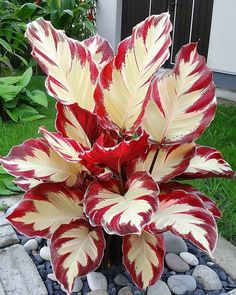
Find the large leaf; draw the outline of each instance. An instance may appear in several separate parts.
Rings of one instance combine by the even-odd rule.
[[[93,93],[95,88],[95,84],[97,80],[98,72],[97,67],[91,58],[91,56],[86,47],[78,41],[75,41],[67,37],[62,31],[56,30],[52,27],[51,23],[41,18],[27,25],[26,36],[29,40],[32,47],[32,54],[42,68],[48,76],[46,82],[46,86],[49,94],[66,104],[78,103],[81,107],[93,112],[95,104],[93,97]]]
[[[164,255],[165,249],[163,236],[161,234],[155,235],[149,233],[144,230],[141,235],[130,235],[123,237],[123,258],[124,264],[126,268],[129,272],[134,282],[140,288],[144,289],[153,284],[161,277],[163,271],[164,265]]]
[[[80,156],[82,160],[81,163],[89,169],[91,169],[91,166],[96,165],[104,167],[104,166],[110,168],[114,173],[119,174],[121,173],[122,167],[125,164],[137,158],[145,151],[148,146],[148,141],[147,143],[148,136],[144,133],[141,137],[128,141],[122,141],[118,144],[112,147],[105,147],[98,145],[100,144],[95,143],[90,151],[86,151],[82,154]]]
[[[232,177],[236,174],[235,173],[231,168],[229,164],[225,161],[221,153],[217,150],[213,148],[204,146],[197,145],[196,147],[196,151],[195,155],[191,160],[188,167],[180,177],[195,178],[218,177]]]
[[[5,39],[0,38],[0,45],[5,48],[8,52],[12,53],[12,48],[10,44],[4,40]]]
[[[213,216],[205,207],[202,201],[194,195],[187,192],[177,190],[167,194],[162,193],[159,195],[160,205],[158,210],[153,214],[150,222],[145,229],[150,232],[155,234],[169,230],[175,234],[191,241],[201,249],[211,254],[216,245],[217,237],[217,228],[215,220]]]
[[[186,143],[188,144],[177,145],[164,149],[160,148],[158,151],[156,145],[151,146],[138,160],[131,164],[128,168],[131,171],[128,173],[133,173],[133,171],[145,171],[150,172],[153,178],[157,182],[166,182],[180,174],[187,168],[191,159],[194,155],[195,151],[195,143]],[[152,164],[155,158],[154,166]]]
[[[22,200],[14,210],[7,218],[18,231],[28,236],[38,236],[46,238],[50,238],[53,233],[63,224],[67,224],[74,219],[79,218],[84,216],[83,211],[83,206],[82,202],[83,198],[83,193],[78,190],[73,191],[60,184],[44,183],[45,184],[40,184],[36,187],[26,192]]]
[[[138,172],[133,174],[126,184],[124,194],[119,193],[119,188],[113,189],[113,191],[109,190],[98,182],[93,183],[88,189],[85,196],[85,213],[89,218],[92,225],[101,225],[107,233],[112,234],[125,235],[134,233],[141,234],[143,228],[150,219],[152,213],[156,211],[158,207],[158,195],[159,191],[157,186],[151,177],[146,172]]]
[[[98,35],[95,35],[83,41],[83,42],[86,46],[90,52],[93,59],[101,69],[113,58],[113,51],[109,43],[102,37]]]
[[[42,132],[48,143],[58,154],[66,160],[70,162],[78,163],[80,159],[80,153],[84,151],[83,147],[74,140],[72,139],[63,137],[60,133],[50,132],[45,129],[46,128],[41,127],[38,129]]]
[[[98,106],[97,112],[100,118],[103,127],[113,129],[121,133],[132,134],[134,130],[138,128],[146,105],[150,94],[148,94],[149,83],[152,76],[169,57],[169,47],[171,43],[170,34],[171,26],[169,14],[165,13],[157,16],[151,16],[136,26],[132,31],[132,35],[121,42],[118,47],[117,55],[106,65],[101,73],[100,83],[95,92],[95,96]]]
[[[89,223],[83,219],[73,221],[69,224],[63,225],[53,234],[50,247],[51,251],[52,262],[56,278],[65,288],[69,294],[72,292],[74,283],[76,277],[85,275],[94,270],[99,266],[102,259],[105,246],[105,240],[103,234],[102,229],[97,227],[91,227]]]
[[[74,185],[78,179],[82,169],[80,164],[69,163],[59,156],[54,150],[49,147],[44,139],[31,139],[26,141],[21,145],[13,147],[10,152],[7,156],[0,159],[3,167],[11,174],[15,176],[21,176],[27,178],[35,178],[41,180],[46,180],[50,182],[62,182],[64,181],[70,186]]]
[[[68,105],[64,105],[58,102],[57,105],[58,114],[57,112],[56,126],[57,130],[62,133],[63,136],[76,140],[80,144],[85,147],[91,148],[96,139],[100,136],[101,132],[102,132],[97,120],[97,116],[90,112],[86,110],[81,108],[76,104]]]
[[[215,88],[212,78],[212,74],[206,65],[204,57],[197,54],[197,44],[191,43],[182,48],[178,54],[175,65],[173,70],[160,77],[156,77],[152,84],[152,99],[147,106],[142,123],[143,128],[150,134],[152,139],[161,144],[169,144],[190,142],[198,138],[213,119],[216,107]]]
[[[30,92],[32,91],[26,91],[27,94],[30,99],[34,102],[39,105],[41,105],[47,108],[48,104],[47,98],[46,94],[42,91],[38,90],[33,90],[35,91]]]
[[[215,218],[219,218],[221,217],[221,213],[216,203],[208,197],[199,191],[195,188],[190,185],[176,182],[170,182],[168,183],[164,183],[160,184],[160,189],[162,194],[163,193],[167,194],[177,190],[179,191],[183,191],[187,193],[192,194],[198,197],[203,201],[205,208],[209,210],[213,215]]]

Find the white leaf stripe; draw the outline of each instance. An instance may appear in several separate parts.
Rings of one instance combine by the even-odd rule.
[[[83,193],[78,190],[74,191],[59,184],[45,183],[44,184],[40,184],[36,187],[26,192],[22,200],[13,212],[8,217],[12,224],[21,232],[30,236],[38,236],[50,238],[53,232],[58,229],[61,224],[65,224],[76,218],[84,217],[82,201],[83,197]]]
[[[170,36],[171,25],[168,14],[163,14],[158,16],[151,16],[134,28],[131,36],[120,43],[117,55],[103,70],[100,77],[101,85],[101,91],[97,90],[95,93],[95,98],[98,103],[98,114],[105,128],[109,126],[115,129],[123,131],[127,130],[127,133],[132,133],[140,122],[145,107],[147,103],[149,83],[147,83],[153,75],[169,56]]]
[[[95,104],[93,97],[93,94],[98,75],[98,71],[96,66],[91,59],[90,53],[89,53],[84,45],[78,41],[74,41],[66,36],[63,31],[57,30],[52,27],[51,23],[40,18],[27,25],[26,36],[29,40],[32,47],[32,54],[33,56],[41,66],[48,76],[46,82],[46,86],[49,94],[60,100],[66,104],[70,104],[76,102],[82,107],[91,111],[93,111]]]
[[[140,288],[144,289],[153,284],[159,279],[162,274],[164,266],[164,241],[162,235],[154,235],[145,231],[143,231],[141,235],[130,235],[123,237],[123,258],[124,264],[126,268],[129,272],[135,284]]]
[[[216,176],[223,177],[233,177],[234,173],[231,168],[229,164],[223,159],[223,157],[220,152],[213,148],[197,145],[196,152],[195,156],[192,158],[187,168],[184,173],[184,175],[191,177],[206,177],[208,176],[213,177],[218,177]]]
[[[146,109],[142,124],[143,128],[148,132],[155,141],[165,144],[169,144],[187,142],[197,139],[213,119],[216,106],[216,98],[214,97],[215,89],[212,79],[212,75],[206,65],[203,57],[197,54],[195,43],[190,43],[182,48],[178,54],[174,69],[161,77],[156,77],[152,84],[152,99],[149,103]]]
[[[194,156],[195,148],[194,143],[186,143],[188,144],[177,145],[164,149],[159,149],[157,157],[154,165],[151,174],[154,180],[159,183],[162,182],[166,182],[180,174],[188,167],[190,159]],[[145,171],[149,172],[154,157],[156,152],[157,146],[153,145],[147,152],[136,161],[135,160],[135,164],[134,171]],[[128,168],[132,170],[132,168]]]
[[[178,235],[191,241],[203,250],[211,254],[215,247],[217,238],[217,228],[215,220],[213,216],[204,206],[203,202],[197,197],[182,191],[175,191],[170,194],[159,194],[160,204],[158,211],[153,214],[150,222],[145,229],[150,232],[157,233],[169,230]]]
[[[133,174],[126,185],[126,191],[124,195],[110,191],[98,183],[92,184],[85,194],[85,213],[89,218],[92,225],[102,225],[105,231],[109,234],[113,234],[124,235],[132,233],[141,233],[144,226],[150,219],[151,214],[158,208],[158,190],[157,186],[150,176],[146,173],[138,172]]]
[[[68,186],[73,186],[76,182],[82,170],[82,166],[78,163],[70,163],[66,161],[61,157],[51,148],[47,144],[46,140],[42,139],[31,139],[26,141],[21,145],[13,147],[8,156],[1,158],[1,162],[3,167],[12,175],[17,176],[28,178],[35,178],[41,180],[45,180],[52,182],[63,182],[65,181]]]
[[[99,266],[102,259],[105,246],[105,241],[102,230],[101,228],[92,228],[85,219],[81,219],[70,222],[71,224],[63,225],[53,234],[50,247],[53,267],[55,275],[58,280],[65,288],[69,294],[72,292],[75,279],[79,276],[85,275],[89,272],[95,270]]]

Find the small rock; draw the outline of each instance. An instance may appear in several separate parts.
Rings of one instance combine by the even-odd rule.
[[[222,288],[222,284],[216,272],[207,266],[203,265],[199,265],[195,267],[195,268],[192,275],[196,280],[198,282],[202,284],[205,290],[209,291],[213,291],[218,290]]]
[[[210,261],[206,263],[209,265],[212,266],[216,263]]]
[[[107,280],[105,276],[102,273],[98,272],[91,272],[87,274],[87,280],[89,287],[92,291],[95,290],[107,290]]]
[[[128,286],[126,287],[124,287],[119,290],[118,295],[133,295],[133,294],[130,287]]]
[[[80,292],[82,290],[83,286],[83,282],[80,278],[76,278],[74,284],[73,288],[73,292]]]
[[[165,232],[164,235],[165,244],[166,248],[166,252],[169,253],[174,253],[178,254],[182,252],[187,252],[187,246],[184,240],[181,238],[175,235],[170,232]]]
[[[199,289],[194,291],[194,295],[205,295],[205,292],[203,290]]]
[[[190,265],[195,266],[196,266],[200,263],[199,262],[195,255],[192,254],[187,252],[181,252],[179,255],[184,261]]]
[[[172,270],[178,272],[184,272],[189,271],[190,268],[188,264],[180,258],[177,254],[173,253],[167,253],[165,257],[165,260],[168,267]]]
[[[102,290],[96,290],[92,291],[86,294],[89,295],[108,295],[110,294],[106,292],[108,291]]]
[[[167,283],[170,289],[174,294],[178,295],[182,295],[189,291],[193,291],[196,289],[197,285],[196,281],[192,276],[186,275],[176,275],[168,278]]]
[[[123,275],[122,274],[118,274],[114,279],[114,283],[117,285],[122,286],[128,286],[129,282],[127,278]]]
[[[219,274],[219,278],[223,281],[226,281],[227,279],[227,277],[224,271],[220,270],[222,271],[219,271],[218,276]]]
[[[232,290],[226,294],[230,295],[236,295],[236,289]]]
[[[171,295],[170,289],[169,288],[166,283],[160,280],[158,281],[153,285],[148,287],[147,291],[147,295],[155,295],[160,294],[167,295]]]
[[[45,246],[40,249],[40,253],[39,253],[42,259],[43,258],[44,260],[48,260],[48,262],[51,258],[50,255],[50,251],[49,247]]]
[[[57,281],[56,277],[55,277],[54,273],[49,273],[51,274],[47,274],[48,279],[52,280],[53,281]]]
[[[38,244],[37,240],[33,239],[28,240],[24,245],[24,248],[28,251],[36,250],[38,248]]]

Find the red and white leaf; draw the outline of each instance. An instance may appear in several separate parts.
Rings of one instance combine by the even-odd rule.
[[[186,177],[195,178],[218,177],[232,177],[236,174],[235,173],[231,168],[229,164],[225,161],[221,153],[217,150],[213,148],[204,146],[197,145],[196,147],[196,151],[195,155],[191,160],[188,167],[181,176]]]
[[[142,122],[142,126],[150,135],[152,139],[161,144],[169,144],[184,143],[192,141],[198,138],[213,119],[216,107],[215,88],[213,81],[211,72],[206,65],[205,58],[197,53],[197,44],[191,43],[183,47],[178,53],[174,69],[161,77],[156,77],[152,84],[152,98],[147,107]]]
[[[180,174],[183,173],[188,166],[191,159],[194,155],[195,149],[195,143],[187,143],[185,144],[172,146],[172,147],[164,149],[159,149],[157,157],[151,173],[154,180],[159,183],[162,182],[166,182]],[[132,164],[128,169],[136,171],[149,171],[152,164],[153,159],[154,159],[157,147],[154,145],[135,162],[132,168]]]
[[[53,234],[50,247],[53,267],[56,278],[62,284],[69,294],[72,292],[75,279],[79,276],[82,276],[96,269],[100,264],[102,259],[105,246],[105,241],[102,229],[98,227],[93,227],[84,219],[80,219],[71,222],[70,224],[64,224]]]
[[[146,289],[149,285],[153,285],[161,276],[163,271],[164,265],[164,259],[165,249],[164,240],[162,234],[154,235],[144,230],[141,235],[130,235],[123,237],[123,261],[126,268],[130,274],[133,281],[138,287],[142,289]]]
[[[61,224],[66,224],[74,219],[84,217],[83,210],[83,193],[78,190],[71,190],[60,184],[44,183],[45,184],[40,184],[36,187],[26,192],[23,198],[19,204],[7,218],[18,231],[28,236],[38,236],[46,238],[50,238],[53,233],[59,228]]]
[[[114,54],[112,49],[110,45],[107,40],[97,34],[97,35],[91,37],[83,41],[83,42],[90,52],[92,57],[93,61],[95,61],[98,67],[102,69],[105,65],[106,64],[113,58]]]
[[[70,162],[78,163],[80,159],[79,155],[84,151],[84,148],[76,141],[72,139],[63,137],[60,133],[51,132],[47,131],[44,127],[40,127],[39,129],[43,134],[48,143],[52,148],[54,150],[58,153],[61,157]]]
[[[46,85],[48,93],[65,104],[78,103],[81,107],[93,112],[95,104],[93,95],[98,75],[97,65],[93,62],[90,54],[86,47],[81,42],[68,38],[63,31],[54,29],[50,22],[46,21],[42,18],[39,18],[28,25],[25,36],[28,38],[32,48],[32,55],[42,68],[47,75]]]
[[[201,199],[204,204],[205,208],[209,210],[213,215],[215,218],[219,218],[221,217],[221,213],[216,203],[207,196],[202,193],[192,186],[188,184],[184,184],[176,182],[170,182],[168,183],[164,183],[160,184],[160,189],[162,194],[163,193],[167,194],[177,190],[179,191],[183,191],[187,193],[192,194],[196,196]]]
[[[114,129],[118,132],[123,132],[130,135],[139,127],[144,110],[149,98],[148,92],[150,79],[154,74],[169,57],[169,47],[171,43],[170,32],[172,28],[168,12],[163,14],[151,16],[133,28],[132,35],[121,42],[118,47],[118,53],[103,69],[100,76],[100,84],[96,89],[95,94],[95,98],[98,108],[97,112],[104,128]]]
[[[26,141],[21,145],[13,147],[9,153],[7,157],[2,157],[0,160],[4,169],[14,176],[28,178],[33,178],[50,182],[63,182],[65,181],[67,185],[72,186],[75,184],[82,170],[82,166],[78,163],[71,163],[67,161],[60,157],[56,151],[49,147],[45,139],[31,139]]]
[[[150,219],[152,214],[158,207],[158,195],[159,191],[157,185],[147,173],[137,172],[129,179],[125,186],[125,193],[122,194],[109,190],[97,182],[93,183],[86,192],[85,199],[85,205],[84,209],[92,225],[101,225],[108,234],[112,234],[125,235],[134,233],[141,234],[143,228]]]
[[[173,191],[172,193],[159,195],[160,205],[158,211],[153,214],[150,223],[146,226],[145,230],[155,234],[169,230],[175,234],[189,240],[203,250],[211,254],[216,245],[217,237],[217,226],[213,216],[205,207],[202,201],[194,195],[181,191]]]
[[[56,127],[59,132],[61,132],[64,137],[67,137],[77,141],[81,145],[90,149],[95,141],[100,135],[102,131],[98,123],[97,116],[94,114],[86,110],[81,108],[76,104],[68,105],[64,105],[58,102],[57,105],[57,110],[58,110],[56,122]]]
[[[16,178],[15,178],[13,182],[19,187],[23,190],[26,191],[44,182],[42,180],[38,180],[33,178],[30,178],[18,177]]]
[[[147,149],[148,145],[148,137],[146,133],[145,133],[138,138],[128,141],[121,141],[119,144],[112,147],[103,147],[95,143],[93,147],[90,151],[86,151],[80,156],[82,160],[81,159],[81,164],[82,164],[89,169],[94,165],[97,165],[103,167],[107,167],[111,169],[114,173],[119,174],[121,170],[122,165],[135,159]]]

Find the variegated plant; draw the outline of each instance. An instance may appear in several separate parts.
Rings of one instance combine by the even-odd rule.
[[[154,284],[162,275],[165,247],[162,233],[168,230],[179,236],[189,240],[211,255],[217,241],[217,228],[215,219],[220,218],[220,211],[212,200],[191,186],[177,181],[186,178],[217,177],[232,177],[234,173],[218,151],[212,148],[197,145],[193,142],[200,136],[213,119],[216,107],[215,89],[212,79],[212,73],[207,67],[204,58],[197,53],[197,44],[193,43],[184,46],[178,54],[174,68],[160,75],[157,71],[169,57],[171,23],[167,13],[155,16],[151,16],[134,28],[131,36],[120,42],[115,57],[107,41],[97,35],[81,43],[66,37],[62,31],[55,30],[49,22],[39,19],[29,24],[26,33],[32,47],[32,54],[47,75],[46,86],[48,93],[58,100],[57,105],[56,132],[49,132],[44,127],[40,129],[45,138],[31,139],[18,146],[12,148],[8,156],[1,159],[2,166],[10,173],[16,177],[16,183],[27,192],[18,206],[8,217],[9,221],[21,232],[30,236],[36,236],[51,239],[50,249],[53,267],[57,279],[66,289],[69,295],[72,291],[75,278],[96,269],[101,263],[106,244],[107,237],[117,235],[121,237],[123,245],[123,262],[135,283],[141,288]]]

